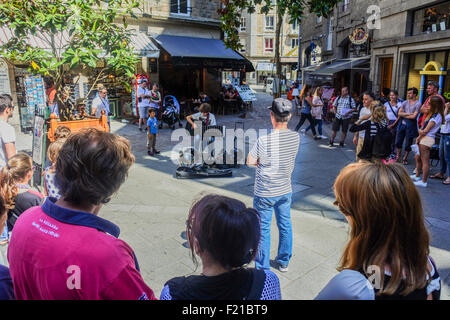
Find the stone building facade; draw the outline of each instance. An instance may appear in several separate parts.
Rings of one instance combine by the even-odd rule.
[[[416,0],[384,0],[380,2],[381,14],[380,29],[375,31],[376,42],[374,42],[371,62],[372,68],[371,76],[374,86],[374,91],[379,91],[385,88],[395,88],[404,97],[408,88],[415,87],[422,90],[422,99],[425,98],[426,81],[434,80],[441,83],[441,89],[443,94],[450,92],[450,79],[448,75],[450,44],[450,1]]]

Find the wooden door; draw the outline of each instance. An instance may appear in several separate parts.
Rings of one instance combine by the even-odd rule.
[[[381,92],[383,88],[387,88],[392,89],[391,86],[392,78],[392,74],[393,58],[385,58],[381,59],[381,73],[380,92]]]

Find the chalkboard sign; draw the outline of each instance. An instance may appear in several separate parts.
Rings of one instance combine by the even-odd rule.
[[[257,99],[254,91],[247,85],[242,85],[238,86],[235,86],[235,87],[239,94],[241,98],[244,102],[256,101]]]

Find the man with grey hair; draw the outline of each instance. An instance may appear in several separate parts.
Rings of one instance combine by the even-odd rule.
[[[438,82],[434,81],[429,81],[427,85],[427,91],[428,97],[425,101],[420,109],[420,113],[425,114],[429,112],[430,107],[429,103],[432,96],[436,96],[440,97],[444,104],[445,106],[445,100],[439,93],[439,87],[440,89]]]
[[[279,243],[276,261],[281,272],[287,272],[289,263],[292,256],[292,226],[290,213],[292,194],[291,178],[300,141],[299,134],[288,129],[288,122],[291,118],[292,103],[287,99],[277,98],[272,103],[270,116],[273,129],[266,135],[259,137],[249,154],[247,160],[247,165],[257,167],[255,176],[254,195],[254,207],[259,213],[261,224],[261,236],[259,249],[255,261],[256,269],[270,270],[270,232],[273,212],[274,210],[279,232]]]

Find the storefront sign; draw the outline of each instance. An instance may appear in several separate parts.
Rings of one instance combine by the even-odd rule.
[[[2,59],[0,59],[0,92],[2,93],[11,94],[10,84],[9,71],[7,63]]]
[[[255,101],[257,100],[255,93],[248,85],[242,85],[238,86],[235,86],[235,87],[239,94],[241,98],[244,102]]]
[[[367,32],[362,28],[356,28],[353,32],[349,37],[350,40],[353,44],[358,45],[364,44],[368,39],[369,36]]]

